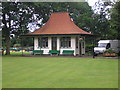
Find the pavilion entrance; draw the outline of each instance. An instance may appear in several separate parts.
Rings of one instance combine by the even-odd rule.
[[[52,37],[52,44],[51,47],[52,45],[52,50],[57,50],[57,37]]]

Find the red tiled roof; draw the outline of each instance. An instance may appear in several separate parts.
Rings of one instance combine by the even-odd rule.
[[[89,33],[85,31],[84,31],[74,24],[74,23],[71,19],[69,15],[69,13],[65,12],[62,12],[58,13],[52,13],[49,19],[46,23],[45,25],[44,25],[40,28],[39,29],[34,31],[34,32],[26,34],[29,35],[44,35],[49,34],[47,35],[54,34],[89,34],[90,36],[90,33]]]

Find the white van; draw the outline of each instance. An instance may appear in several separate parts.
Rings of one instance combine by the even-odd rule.
[[[119,43],[120,45],[120,40],[100,40],[98,43],[98,47],[95,47],[94,49],[94,53],[97,54],[103,53],[106,49],[111,49],[115,51],[117,54],[120,50],[120,46]]]

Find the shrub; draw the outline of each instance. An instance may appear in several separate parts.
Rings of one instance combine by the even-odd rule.
[[[22,45],[20,44],[14,44],[14,47],[20,47]]]
[[[107,50],[103,52],[105,53],[115,53],[115,51],[111,49],[107,49]]]

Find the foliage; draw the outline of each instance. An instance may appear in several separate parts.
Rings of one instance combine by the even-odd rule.
[[[22,45],[18,44],[14,44],[14,47],[20,47]]]
[[[86,48],[91,48],[97,46],[93,44],[88,44],[87,43]]]
[[[85,48],[86,52],[86,55],[90,55],[88,56],[93,55],[94,46],[95,47],[97,46],[94,44],[86,44]]]
[[[116,2],[113,7],[111,14],[111,18],[110,22],[111,28],[110,29],[111,33],[110,37],[113,39],[119,39],[120,41],[120,1],[118,2]]]
[[[28,33],[28,31],[27,26],[30,20],[30,17],[32,17],[32,14],[31,9],[28,9],[28,4],[30,3],[25,3],[17,2],[19,3],[9,2],[3,2],[2,5],[3,19],[3,21],[2,21],[4,25],[3,28],[3,34],[4,33],[6,34],[7,33],[6,30],[4,30],[5,29],[9,29],[10,33],[15,34],[17,36],[22,35],[20,34]],[[9,23],[9,26],[6,25],[6,23]],[[12,8],[7,8],[10,7]],[[3,35],[4,37],[4,34]]]
[[[103,52],[105,53],[115,53],[115,51],[111,49],[108,49]]]
[[[110,32],[109,28],[110,30],[110,25],[109,21],[110,17],[110,8],[108,7],[112,6],[112,2],[108,2],[102,1],[99,0],[99,1],[95,3],[95,9],[94,10],[95,14],[93,15],[94,19],[95,20],[93,24],[95,24],[95,27],[93,29],[95,30],[96,34],[100,35],[98,37],[98,38],[105,39],[109,39]]]
[[[4,38],[3,42],[6,49],[6,54],[10,54],[10,44],[12,47],[11,42],[10,40],[12,40],[10,39],[15,40],[11,38],[11,34],[14,34],[15,36],[15,38],[20,38],[18,37],[22,34],[28,33],[29,31],[27,27],[27,26],[31,19],[32,15],[33,12],[32,12],[31,8],[29,8],[31,4],[29,3],[24,3],[24,4],[21,2],[2,2],[2,14],[3,12],[2,17],[3,17],[2,22],[4,25],[2,28],[2,37]],[[11,8],[8,8],[9,7]]]

